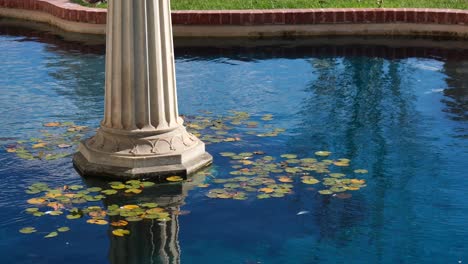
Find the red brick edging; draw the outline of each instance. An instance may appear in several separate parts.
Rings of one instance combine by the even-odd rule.
[[[210,11],[172,11],[172,20],[174,25],[231,25],[235,26],[268,25],[296,25],[319,24],[337,24],[352,23],[356,24],[375,23],[410,23],[456,25],[468,25],[468,10],[440,9],[388,8],[378,9],[367,8],[369,9],[314,9],[262,10],[232,10]],[[66,0],[0,0],[0,8],[12,8],[45,12],[62,19],[69,21],[96,24],[106,24],[107,11],[103,9],[83,7],[79,5],[70,3]]]

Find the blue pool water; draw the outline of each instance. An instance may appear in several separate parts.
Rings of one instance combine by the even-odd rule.
[[[213,41],[176,40],[176,63],[180,112],[187,116],[229,115],[231,110],[247,112],[258,123],[265,114],[272,114],[271,126],[287,130],[274,137],[260,137],[240,132],[242,141],[208,144],[207,149],[214,157],[214,166],[204,175],[198,175],[190,183],[163,185],[151,189],[138,198],[126,197],[114,198],[130,203],[135,199],[154,201],[185,211],[165,224],[152,221],[130,223],[131,235],[125,238],[113,237],[108,226],[91,225],[79,220],[69,220],[64,217],[35,217],[23,211],[31,206],[25,201],[32,197],[24,192],[26,187],[38,181],[54,186],[81,184],[92,186],[104,183],[82,179],[73,168],[70,157],[54,160],[24,160],[6,150],[15,142],[40,136],[44,122],[67,122],[97,128],[102,115],[104,84],[104,45],[98,40],[83,42],[84,36],[63,36],[41,30],[4,26],[0,28],[0,243],[0,263],[313,263],[468,263],[468,180],[468,43],[462,41],[340,38],[290,41],[246,41],[224,44]],[[207,198],[207,189],[198,187],[193,182],[212,183],[213,178],[231,178],[231,160],[220,152],[250,152],[259,150],[276,158],[285,153],[297,154],[299,158],[314,157],[315,151],[326,150],[333,152],[331,158],[351,158],[352,169],[366,168],[370,173],[361,176],[368,184],[347,199],[318,194],[317,187],[294,182],[293,193],[282,198],[236,200]],[[52,239],[43,239],[44,235],[60,226],[69,226],[72,230]],[[28,235],[20,234],[17,230],[32,225],[42,232]],[[116,201],[104,200],[96,204],[109,204]]]

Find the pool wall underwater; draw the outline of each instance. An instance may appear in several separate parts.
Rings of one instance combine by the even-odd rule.
[[[364,9],[293,9],[263,10],[187,11],[172,11],[173,28],[175,37],[283,37],[328,35],[401,35],[424,36],[445,36],[468,39],[468,11],[464,10],[445,9],[381,8],[375,9],[368,8]],[[107,11],[103,9],[83,7],[65,0],[0,0],[0,17],[7,17],[18,18],[48,23],[72,32],[94,34],[105,34]]]

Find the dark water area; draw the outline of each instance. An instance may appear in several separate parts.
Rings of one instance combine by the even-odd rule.
[[[263,115],[272,114],[271,126],[287,129],[276,137],[244,136],[241,141],[208,144],[207,149],[214,157],[214,164],[206,174],[196,176],[191,182],[158,186],[139,196],[109,198],[93,204],[131,203],[137,201],[153,201],[188,213],[173,216],[170,222],[143,221],[130,224],[131,235],[123,238],[112,236],[109,226],[91,225],[82,220],[69,220],[62,216],[35,217],[23,211],[30,206],[26,201],[31,198],[24,189],[35,182],[44,182],[52,186],[79,184],[94,186],[106,183],[82,179],[74,170],[70,157],[54,160],[24,160],[6,150],[17,141],[39,137],[46,122],[67,122],[97,128],[103,115],[105,50],[102,38],[69,34],[37,24],[20,25],[9,20],[0,20],[0,263],[323,263],[463,263],[468,261],[468,180],[468,42],[443,39],[365,38],[328,38],[285,40],[240,40],[218,41],[175,39],[177,81],[180,112],[187,116],[204,116],[207,112],[225,116],[232,110],[246,112],[259,123]],[[294,182],[293,193],[282,198],[235,200],[206,198],[207,189],[197,187],[198,183],[212,184],[214,178],[231,178],[231,160],[220,152],[251,152],[260,150],[274,157],[287,153],[297,154],[300,158],[315,157],[316,150],[332,151],[332,158],[347,158],[351,160],[350,170],[364,168],[370,172],[362,176],[368,185],[345,199],[321,194],[301,182]],[[69,226],[72,230],[52,239],[43,239],[44,234],[62,226]],[[26,226],[33,226],[42,232],[26,235],[17,231]]]

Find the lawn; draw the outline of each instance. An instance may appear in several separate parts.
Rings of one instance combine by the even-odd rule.
[[[399,8],[441,8],[464,9],[468,9],[468,0],[383,0],[171,0],[173,10],[208,10],[231,9],[270,9],[293,8],[374,8],[378,7]],[[71,0],[74,2],[89,6],[82,0]],[[106,7],[106,4],[100,4],[96,7]]]

